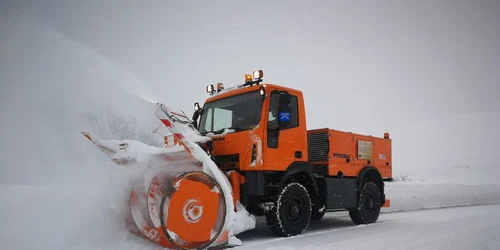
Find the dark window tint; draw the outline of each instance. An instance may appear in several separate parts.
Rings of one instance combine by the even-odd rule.
[[[276,129],[278,126],[278,100],[279,92],[274,90],[271,94],[270,99],[268,119],[268,128],[271,129]],[[291,119],[291,123],[283,129],[298,127],[298,120],[299,122],[298,115],[298,100],[297,96],[293,95],[291,95],[291,102],[289,106],[290,107]]]

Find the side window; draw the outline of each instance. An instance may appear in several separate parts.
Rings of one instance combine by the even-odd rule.
[[[268,128],[270,129],[274,129],[278,128],[278,98],[279,92],[274,92],[274,90],[271,94],[270,99],[268,119]],[[291,121],[289,125],[286,127],[281,129],[286,129],[298,127],[299,126],[298,109],[298,100],[297,96],[293,95],[291,95],[291,101],[289,106],[290,108]]]
[[[291,128],[298,127],[298,120],[299,122],[298,113],[299,115],[298,108],[298,100],[297,96],[292,95],[291,98],[290,109],[291,107],[291,122],[289,126],[286,128]]]
[[[278,104],[277,106],[278,100],[278,92],[276,91],[274,91],[271,93],[269,105],[268,122],[268,128],[273,130],[278,128]]]
[[[201,121],[205,123],[204,124],[200,124],[200,127],[204,129],[203,133],[204,132],[208,131],[212,131],[212,126],[213,120],[212,113],[213,109],[209,109],[205,111],[208,112],[204,115],[206,115],[206,118]]]
[[[278,123],[279,119],[278,114],[279,116],[279,109],[278,105],[279,91],[273,91],[270,96],[269,108],[268,119],[267,144],[267,148],[278,148],[279,141],[278,136],[279,138]],[[298,113],[299,115],[298,108],[298,100],[297,96],[291,95],[291,98],[289,106],[290,116],[290,123],[285,127],[281,127],[279,130],[286,130],[286,129],[298,127],[298,120],[299,122]]]

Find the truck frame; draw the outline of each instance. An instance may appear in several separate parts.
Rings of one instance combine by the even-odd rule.
[[[277,236],[286,237],[301,234],[308,228],[310,221],[319,221],[326,212],[349,211],[350,217],[355,224],[368,224],[377,222],[382,207],[390,207],[390,202],[385,195],[384,182],[392,180],[392,140],[386,132],[383,137],[358,134],[329,128],[307,129],[305,101],[303,94],[300,90],[274,84],[262,83],[263,71],[259,69],[252,74],[245,74],[245,83],[225,90],[222,83],[207,86],[207,92],[211,95],[202,106],[198,103],[194,104],[193,124],[202,135],[211,137],[211,141],[200,144],[208,153],[220,169],[229,177],[233,190],[235,202],[239,201],[252,214],[265,217],[269,227]]]

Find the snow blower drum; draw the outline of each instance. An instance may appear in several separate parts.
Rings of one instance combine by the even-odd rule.
[[[219,184],[210,176],[201,171],[183,173],[173,177],[171,173],[162,172],[156,175],[150,183],[148,188],[144,191],[144,182],[136,181],[130,194],[129,205],[132,218],[137,228],[134,232],[138,231],[148,239],[166,248],[195,249],[202,249],[214,244],[224,229],[226,209],[225,197]],[[220,240],[226,240],[223,236]]]
[[[224,196],[220,187],[215,180],[209,176],[201,172],[191,172],[183,175],[175,179],[168,190],[169,190],[163,197],[160,209],[160,220],[162,223],[162,227],[170,241],[178,247],[187,248],[202,248],[212,244],[217,238],[222,231],[226,212]],[[177,234],[170,235],[173,232],[177,232]]]

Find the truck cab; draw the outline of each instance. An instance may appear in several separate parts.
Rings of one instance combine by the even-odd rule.
[[[199,132],[203,135],[211,137],[214,145],[212,154],[221,169],[225,171],[233,170],[246,171],[284,171],[292,162],[299,161],[307,162],[307,136],[303,98],[300,91],[286,88],[281,86],[267,84],[263,85],[256,85],[238,89],[209,98],[203,108],[198,126]],[[288,98],[287,103],[279,104],[284,98]]]
[[[327,210],[333,211],[348,210],[356,224],[372,223],[377,220],[380,207],[386,203],[384,191],[383,176],[388,177],[392,174],[388,162],[378,165],[371,164],[377,162],[371,158],[367,161],[358,157],[358,153],[371,148],[351,148],[351,142],[373,143],[375,139],[390,147],[390,138],[375,138],[327,129],[307,130],[304,98],[301,91],[283,86],[262,82],[263,72],[259,70],[245,76],[245,83],[225,90],[223,84],[209,85],[206,90],[211,95],[202,106],[195,102],[194,124],[200,134],[211,138],[211,143],[202,145],[210,155],[219,168],[229,176],[233,187],[235,199],[245,206],[250,213],[257,215],[265,215],[269,226],[274,233],[285,237],[302,233],[308,227],[310,220],[319,220]],[[370,200],[363,200],[359,195],[364,188],[373,193]],[[359,205],[371,204],[370,210],[358,209]],[[349,143],[339,144],[335,138],[341,138]],[[348,150],[338,153],[336,149]],[[347,156],[340,159],[334,155]]]

